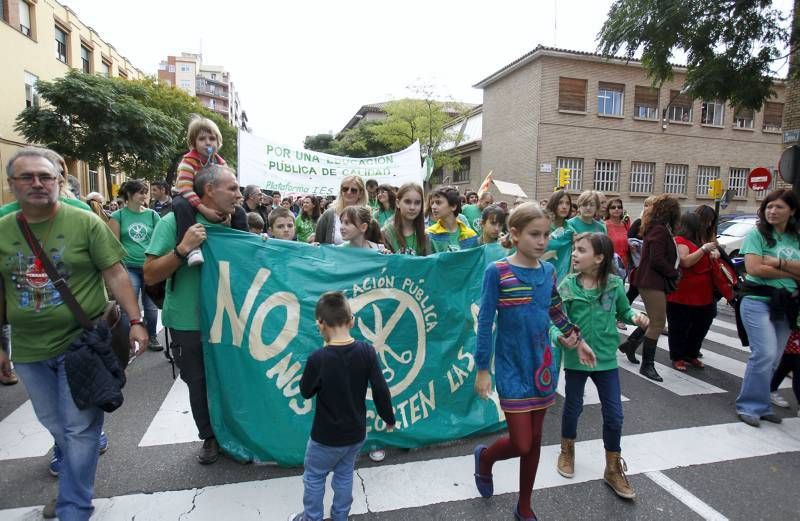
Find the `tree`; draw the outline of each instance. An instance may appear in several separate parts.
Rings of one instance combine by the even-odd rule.
[[[334,136],[329,133],[323,133],[321,134],[307,136],[304,141],[304,148],[306,149],[324,153],[332,153],[332,143],[334,140]]]
[[[796,21],[791,21],[792,35],[786,30],[787,21],[777,9],[771,8],[771,0],[615,0],[609,11],[608,18],[598,35],[599,51],[608,56],[616,56],[621,50],[629,60],[641,49],[641,62],[649,78],[657,87],[673,77],[673,67],[669,61],[675,50],[684,51],[687,57],[686,92],[693,98],[728,101],[732,106],[759,110],[764,102],[775,95],[771,70],[776,62],[782,58],[782,49],[796,47],[788,43],[796,41]],[[795,0],[795,12],[799,2]]]
[[[28,107],[17,116],[15,129],[31,142],[42,144],[64,155],[104,167],[107,191],[111,193],[113,167],[118,165],[157,164],[164,161],[176,147],[176,138],[182,123],[157,109],[147,106],[140,101],[146,94],[141,86],[124,81],[86,74],[73,70],[53,82],[37,81],[37,90],[46,105]]]

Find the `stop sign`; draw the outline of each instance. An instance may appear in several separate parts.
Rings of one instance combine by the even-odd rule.
[[[747,183],[749,188],[755,191],[762,191],[768,188],[772,179],[772,174],[767,168],[759,167],[752,170],[747,177]]]

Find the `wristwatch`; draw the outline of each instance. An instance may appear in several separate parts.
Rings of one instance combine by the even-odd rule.
[[[176,246],[173,250],[173,254],[181,260],[184,261],[188,258],[187,257],[186,255],[182,255],[178,250]]]

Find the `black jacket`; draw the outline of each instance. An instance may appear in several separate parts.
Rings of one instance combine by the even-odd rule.
[[[81,333],[70,345],[65,357],[65,370],[72,397],[79,409],[85,409],[91,406],[96,406],[107,412],[112,412],[122,405],[123,401],[122,389],[126,382],[125,374],[111,348],[111,332],[105,323],[100,323],[92,330]]]

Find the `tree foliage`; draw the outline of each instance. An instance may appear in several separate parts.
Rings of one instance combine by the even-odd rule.
[[[609,11],[608,17],[598,36],[598,50],[605,55],[614,56],[621,53],[631,60],[640,49],[642,66],[656,87],[673,78],[673,65],[669,62],[676,50],[685,51],[687,71],[684,87],[689,95],[695,98],[711,100],[724,100],[736,107],[760,109],[764,102],[775,95],[771,69],[789,43],[787,21],[769,0],[615,0]]]
[[[223,134],[222,154],[235,160],[236,132],[219,116],[204,108],[195,100],[180,90],[159,84],[153,79],[135,81],[91,75],[74,70],[51,82],[37,81],[37,90],[45,104],[25,108],[17,117],[15,127],[28,141],[41,144],[69,157],[85,161],[91,165],[103,164],[105,170],[107,190],[111,193],[111,175],[116,170],[124,171],[128,175],[152,180],[162,178],[177,154],[186,151],[185,137],[186,129],[191,114],[201,114],[215,120]]]

